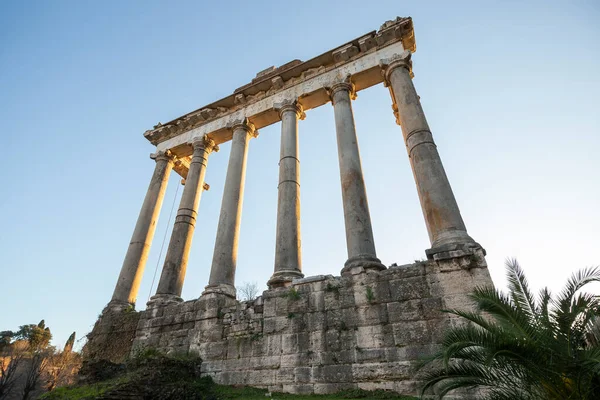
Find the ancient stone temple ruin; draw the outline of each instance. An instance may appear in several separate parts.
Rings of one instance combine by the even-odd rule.
[[[447,177],[413,83],[411,56],[416,50],[412,18],[398,18],[358,38],[307,61],[297,60],[259,72],[250,83],[235,90],[231,95],[145,132],[144,137],[156,146],[155,169],[112,297],[91,333],[85,350],[87,357],[121,360],[138,348],[151,347],[166,352],[197,352],[202,359],[202,373],[212,376],[218,383],[251,385],[277,391],[305,393],[326,393],[348,388],[389,389],[408,395],[416,392],[415,361],[435,350],[452,319],[440,309],[469,307],[466,295],[477,285],[491,285],[482,247],[469,236]],[[357,92],[382,83],[389,89],[394,117],[403,134],[431,244],[425,261],[404,265],[383,266],[376,253],[352,107]],[[330,103],[333,108],[337,141],[348,259],[340,260],[341,276],[303,276],[301,263],[298,122],[306,111]],[[250,302],[237,302],[234,283],[248,150],[259,129],[281,121],[281,130],[276,243],[273,272],[263,295]],[[200,298],[183,301],[181,297],[209,157],[220,144],[232,140],[209,282]],[[186,180],[157,289],[144,311],[132,313],[170,174],[173,170]]]

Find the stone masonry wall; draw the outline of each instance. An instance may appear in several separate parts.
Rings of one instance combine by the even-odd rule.
[[[253,302],[240,302],[224,297],[208,297],[140,312],[132,350],[145,347],[156,348],[165,352],[196,352],[203,358],[202,373],[213,377],[216,382],[229,385],[247,385],[294,393],[328,393],[350,388],[386,389],[409,395],[417,392],[414,367],[416,361],[434,351],[441,341],[448,326],[453,323],[452,317],[439,310],[447,308],[470,308],[466,295],[476,286],[492,284],[482,252],[478,251],[474,255],[391,267],[383,271],[354,270],[352,274],[343,277],[317,276],[294,281],[292,287],[269,290]]]

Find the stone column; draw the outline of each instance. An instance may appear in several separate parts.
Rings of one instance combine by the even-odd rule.
[[[236,290],[234,285],[242,207],[249,140],[258,135],[252,123],[245,119],[232,125],[233,135],[232,144],[225,184],[219,221],[209,281],[202,295],[206,295],[211,293],[222,294],[235,298]]]
[[[342,270],[342,274],[349,272],[355,267],[370,268],[380,270],[385,268],[376,255],[375,247],[365,185],[363,176],[358,144],[351,102],[356,96],[353,84],[346,81],[332,85],[328,90],[334,109],[342,192],[348,258]]]
[[[410,51],[405,51],[399,56],[390,60],[382,60],[385,81],[391,92],[395,103],[396,119],[401,126],[429,235],[432,248],[426,251],[429,258],[455,256],[470,254],[476,249],[481,248],[468,234],[457,203],[444,169],[421,105],[420,100],[412,81],[412,67]]]
[[[152,306],[181,301],[181,294],[185,276],[189,253],[191,247],[201,195],[203,190],[206,169],[209,153],[219,150],[212,139],[205,136],[193,140],[193,154],[186,180],[178,212],[175,221],[156,295],[151,298],[147,306]]]
[[[157,163],[152,177],[126,254],[118,280],[111,300],[107,306],[108,310],[120,310],[135,304],[140,285],[155,231],[167,186],[170,173],[173,167],[175,157],[168,151],[150,155]]]
[[[301,244],[300,221],[300,192],[298,118],[303,119],[304,115],[301,105],[295,101],[276,105],[282,122],[280,160],[279,165],[278,203],[277,216],[276,243],[274,273],[267,284],[271,288],[289,286],[292,280],[304,277],[301,271]]]

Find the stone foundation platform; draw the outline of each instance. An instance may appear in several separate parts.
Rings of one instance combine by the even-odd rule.
[[[471,255],[399,266],[394,265],[383,271],[355,269],[341,277],[316,276],[293,281],[290,287],[267,290],[253,302],[239,302],[222,295],[210,295],[186,302],[130,313],[105,313],[97,322],[86,346],[86,354],[90,357],[121,361],[137,349],[148,347],[167,352],[196,352],[203,358],[202,373],[211,376],[217,383],[229,385],[248,385],[281,392],[300,393],[329,393],[351,388],[392,390],[407,395],[417,394],[418,384],[414,368],[416,362],[436,350],[453,318],[439,310],[450,308],[468,309],[470,305],[467,295],[475,286],[492,285],[482,250],[477,250]]]

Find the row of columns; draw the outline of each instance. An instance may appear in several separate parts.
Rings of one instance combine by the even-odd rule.
[[[428,252],[428,257],[440,252],[456,250],[457,246],[478,246],[467,232],[412,81],[411,53],[407,51],[394,59],[381,63],[384,80],[394,98],[397,121],[401,125],[432,247]],[[386,268],[377,257],[351,102],[356,98],[355,88],[349,78],[327,88],[334,110],[348,258],[341,274],[356,268],[381,270]],[[303,277],[301,263],[300,196],[298,121],[305,116],[300,104],[295,100],[275,105],[282,122],[279,174],[276,243],[274,272],[268,283],[270,288],[288,285],[292,280]],[[255,126],[246,119],[231,126],[233,137],[209,281],[202,295],[224,295],[235,298],[234,284],[249,140],[258,136]],[[212,151],[218,151],[218,146],[206,136],[193,140],[193,155],[156,294],[149,302],[149,306],[181,301],[181,294],[201,196],[208,157]],[[175,161],[170,152],[155,154],[156,167],[109,307],[123,307],[135,302],[170,172]]]

